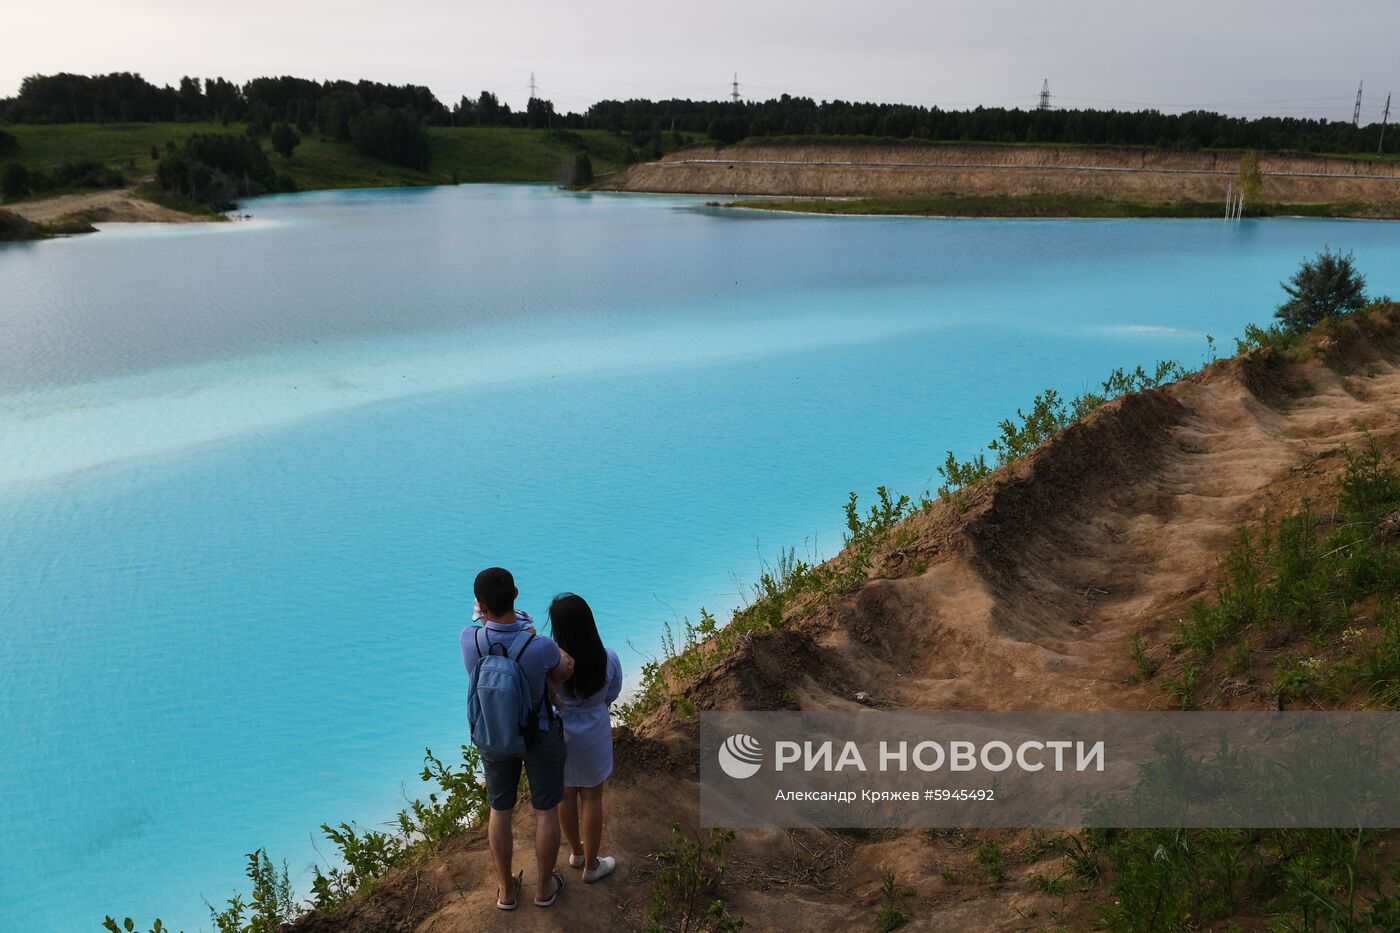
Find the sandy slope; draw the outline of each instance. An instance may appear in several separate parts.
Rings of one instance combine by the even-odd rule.
[[[65,194],[49,198],[6,205],[5,209],[36,223],[50,223],[78,215],[91,222],[149,222],[182,223],[207,222],[215,218],[190,214],[150,202],[136,195],[135,187]]]
[[[1031,195],[1068,194],[1144,200],[1223,201],[1241,162],[1239,153],[1191,152],[1132,148],[1007,146],[966,144],[876,143],[867,144],[754,142],[728,147],[692,147],[600,178],[593,187],[600,190],[826,197],[870,197],[952,193],[966,195]],[[1264,180],[1259,195],[1261,200],[1291,203],[1356,202],[1390,204],[1400,203],[1400,164],[1266,153],[1259,157]]]
[[[1379,329],[1323,345],[1323,353],[1296,363],[1264,350],[1219,363],[1180,383],[1121,399],[1067,430],[974,492],[965,510],[942,507],[912,518],[904,545],[883,558],[870,580],[784,628],[743,638],[735,652],[685,687],[697,708],[782,708],[795,695],[802,708],[856,707],[856,692],[870,693],[872,703],[902,709],[1139,709],[1163,705],[1156,686],[1133,683],[1128,640],[1139,631],[1148,645],[1160,645],[1177,626],[1187,604],[1218,578],[1217,562],[1238,523],[1296,508],[1304,497],[1326,502],[1345,445],[1357,446],[1369,431],[1393,457],[1400,449],[1400,309],[1392,306]],[[1030,893],[1024,880],[1031,871],[1057,875],[1061,866],[1020,863],[1029,833],[951,833],[933,841],[914,831],[856,835],[768,832],[740,833],[723,897],[752,930],[803,931],[871,927],[881,864],[916,889],[914,930],[1087,929],[1094,913],[1088,904]],[[476,835],[388,881],[337,918],[306,918],[298,931],[618,930],[643,928],[649,903],[649,854],[664,845],[672,818],[696,825],[695,725],[673,706],[618,739],[619,772],[610,793],[606,846],[622,863],[616,876],[597,886],[574,882],[551,912],[526,904],[514,914],[497,913],[484,838]],[[1011,856],[1006,884],[959,883],[980,838],[997,838]],[[1231,706],[1262,708],[1273,701],[1245,685],[1219,683]],[[529,844],[522,811],[516,853]]]

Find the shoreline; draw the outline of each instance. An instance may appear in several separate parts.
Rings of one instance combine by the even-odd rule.
[[[879,197],[807,197],[788,195],[731,195],[732,201],[706,200],[701,206],[713,209],[799,216],[917,218],[951,220],[1105,220],[1109,219],[1222,220],[1223,208],[1192,201],[1169,203],[1053,195],[995,196],[943,194],[925,196]],[[8,212],[33,225],[33,234],[16,241],[61,237],[101,231],[97,224],[157,223],[166,224],[223,223],[244,217],[244,211],[195,213],[149,199],[140,184],[123,188],[64,193],[2,205],[0,212]],[[1274,204],[1264,202],[1262,211],[1241,219],[1322,219],[1376,221],[1400,221],[1400,209],[1367,213],[1360,204]],[[601,190],[602,194],[652,194],[673,195],[678,192],[618,191]],[[411,187],[442,187],[446,185],[385,185],[384,190]],[[700,198],[705,192],[690,192]]]
[[[1223,220],[1223,207],[1198,201],[1153,202],[1108,198],[1080,198],[1068,195],[988,196],[940,194],[897,198],[757,196],[733,196],[737,200],[705,202],[707,207],[779,214],[857,217],[918,217],[934,219],[1025,219],[1029,220],[1138,219]],[[1367,211],[1362,205],[1343,203],[1298,204],[1263,202],[1252,212],[1248,209],[1243,219],[1313,219],[1391,221],[1400,220],[1400,209]],[[919,204],[929,204],[928,209],[920,209]]]
[[[15,216],[24,226],[7,241],[23,242],[99,232],[97,224],[142,223],[183,224],[229,222],[229,215],[211,211],[197,213],[153,200],[144,189],[144,182],[119,188],[57,193],[50,197],[40,197],[0,204],[0,213]]]

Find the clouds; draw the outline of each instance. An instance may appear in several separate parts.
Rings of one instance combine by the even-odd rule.
[[[446,102],[490,87],[514,106],[523,106],[530,71],[560,109],[581,109],[601,97],[723,97],[736,70],[745,96],[803,95],[964,106],[980,103],[1031,107],[1044,77],[1064,106],[1207,108],[1245,115],[1269,112],[1349,119],[1356,81],[1367,80],[1366,119],[1376,118],[1387,89],[1400,90],[1400,68],[1388,44],[1400,30],[1400,10],[1381,0],[1343,0],[1325,8],[1298,0],[1168,1],[895,0],[779,2],[775,0],[709,0],[703,3],[608,0],[587,4],[542,0],[505,3],[399,0],[395,4],[317,0],[250,0],[212,5],[153,0],[124,4],[83,0],[51,0],[10,11],[0,75],[0,94],[12,93],[24,75],[38,72],[135,70],[160,83],[174,83],[182,74],[219,75],[240,81],[268,73],[426,83]]]

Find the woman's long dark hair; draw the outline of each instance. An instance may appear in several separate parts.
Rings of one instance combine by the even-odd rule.
[[[568,684],[569,692],[579,699],[590,697],[605,686],[607,677],[607,654],[598,632],[592,610],[583,598],[571,593],[563,593],[554,599],[548,610],[553,638],[575,661],[574,672]]]

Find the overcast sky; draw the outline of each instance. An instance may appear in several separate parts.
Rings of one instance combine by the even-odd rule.
[[[0,97],[14,93],[23,77],[32,73],[137,71],[156,83],[174,83],[185,74],[242,80],[272,74],[427,84],[446,104],[490,88],[513,106],[523,106],[532,70],[543,96],[562,110],[581,110],[599,98],[725,97],[736,70],[744,97],[765,98],[785,92],[822,99],[898,101],[957,108],[978,104],[1033,107],[1043,78],[1060,106],[1218,110],[1237,114],[1284,113],[1349,120],[1358,81],[1365,80],[1364,123],[1378,119],[1388,90],[1400,91],[1400,4],[1392,0],[1115,0],[849,0],[699,0],[692,2],[645,0],[239,0],[233,3],[192,0],[44,0],[7,4],[0,56]]]

